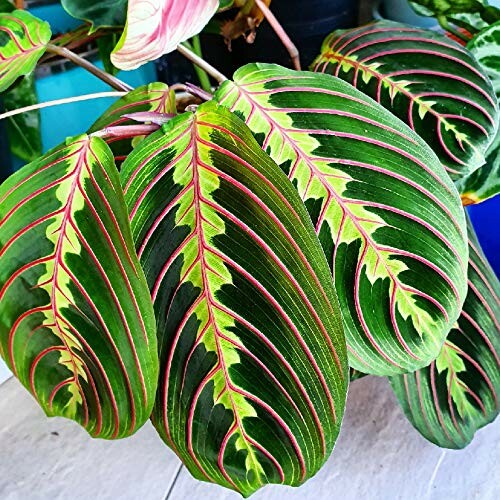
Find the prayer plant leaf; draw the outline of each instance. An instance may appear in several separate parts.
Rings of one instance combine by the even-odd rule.
[[[161,83],[153,83],[136,88],[112,104],[94,124],[89,128],[88,134],[104,130],[110,127],[133,125],[137,123],[126,116],[136,113],[157,113],[164,114],[175,113],[175,96],[170,91],[168,85]],[[133,131],[130,136],[120,137],[110,137],[105,140],[113,152],[117,164],[121,164],[132,150],[134,145],[133,142],[137,136]]]
[[[500,193],[500,130],[488,151],[486,157],[486,164],[472,174],[457,182],[457,187],[462,195],[463,202],[467,205],[480,202],[488,199]],[[500,22],[498,22],[482,31],[469,43],[468,47],[480,63],[491,80],[498,100],[500,100]]]
[[[82,425],[92,436],[109,439],[125,437],[136,431],[150,416],[157,384],[158,364],[154,314],[144,275],[134,250],[123,194],[111,152],[102,139],[79,136],[54,149],[38,160],[22,168],[0,186],[0,353],[19,380],[31,392],[48,416],[60,416],[72,419]]]
[[[200,106],[196,112],[180,115],[141,143],[126,161],[121,174],[134,238],[153,298],[157,320],[160,360],[160,384],[152,420],[162,438],[173,448],[196,478],[229,487],[247,496],[268,483],[299,485],[318,471],[331,452],[342,420],[348,377],[346,349],[339,308],[328,266],[304,205],[280,168],[262,151],[243,121],[212,101]]]
[[[19,77],[30,74],[45,51],[51,36],[51,31],[48,23],[44,22],[25,11],[17,10],[11,13],[0,13],[0,92],[7,90]]]
[[[111,61],[118,68],[128,70],[135,69],[149,61],[153,61],[163,55],[174,51],[179,44],[186,41],[201,32],[219,8],[219,0],[129,0],[128,4],[127,23],[123,34],[117,46],[111,55]]]
[[[391,383],[407,417],[416,428],[425,438],[442,447],[449,448],[462,448],[469,444],[477,430],[496,419],[500,409],[500,283],[481,250],[473,229],[469,221],[469,290],[461,316],[449,335],[439,356],[430,366],[413,373],[392,378]]]
[[[332,74],[348,82],[377,101],[405,122],[429,144],[454,180],[458,179],[473,172],[485,163],[485,153],[495,137],[498,125],[498,109],[497,102],[490,80],[469,51],[448,38],[433,32],[388,21],[382,21],[351,30],[340,30],[333,33],[325,40],[320,54],[313,65],[315,71]]]
[[[457,191],[437,158],[419,137],[389,112],[347,83],[328,75],[293,71],[273,65],[251,64],[235,72],[234,82],[225,82],[216,94],[216,99],[243,117],[266,151],[283,169],[297,188],[308,209],[332,270],[343,314],[351,366],[360,371],[377,375],[405,373],[427,365],[437,356],[447,334],[458,317],[466,294],[466,273],[467,253],[465,219]]]

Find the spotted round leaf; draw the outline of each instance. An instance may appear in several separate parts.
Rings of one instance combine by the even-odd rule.
[[[22,10],[17,10],[11,13],[0,13],[0,93],[7,89],[21,76],[27,75],[32,72],[41,56],[42,56],[51,37],[51,31],[48,24]]]
[[[158,364],[154,314],[146,282],[134,249],[129,223],[119,179],[110,150],[101,139],[81,136],[53,150],[10,177],[0,188],[0,353],[12,371],[37,400],[48,416],[63,416],[77,421],[94,437],[110,439],[124,437],[136,431],[150,416],[157,384]]]
[[[469,271],[469,290],[462,314],[449,336],[438,358],[427,367],[414,373],[392,378],[391,383],[408,419],[425,438],[442,447],[449,448],[463,448],[471,441],[476,431],[494,420],[500,412],[500,282],[486,260],[469,222],[470,248]]]
[[[486,151],[495,136],[498,124],[497,103],[490,81],[469,51],[447,38],[433,32],[387,21],[382,21],[351,30],[337,30],[325,40],[320,54],[313,65],[315,71],[328,73],[340,77],[376,100],[409,125],[431,146],[454,180],[471,173],[484,164]]]
[[[152,295],[157,319],[161,372],[153,422],[161,436],[178,454],[195,477],[220,484],[248,495],[268,483],[298,485],[318,471],[332,450],[342,419],[348,376],[345,340],[342,329],[341,317],[328,266],[307,213],[297,193],[279,167],[260,149],[247,126],[238,118],[212,102],[201,106],[196,113],[183,114],[146,139],[127,160],[121,173],[135,241]]]
[[[393,115],[350,85],[329,75],[293,71],[273,65],[251,64],[237,71],[233,82],[225,82],[216,95],[219,101],[244,118],[267,152],[283,169],[297,188],[308,209],[332,270],[341,305],[352,367],[366,373],[381,375],[404,373],[427,365],[437,356],[446,336],[459,314],[466,294],[466,267],[467,255],[465,222],[459,196],[441,164],[422,140]]]

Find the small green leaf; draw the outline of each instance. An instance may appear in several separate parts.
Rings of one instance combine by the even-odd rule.
[[[479,0],[413,0],[409,2],[419,14],[422,15],[435,17],[440,16],[446,16],[463,13],[473,13],[482,12],[485,7],[484,2]]]
[[[485,163],[485,155],[496,134],[498,126],[498,110],[497,101],[488,76],[470,52],[448,38],[434,32],[387,21],[382,21],[351,30],[340,30],[333,33],[325,40],[320,54],[313,65],[315,71],[329,73],[341,78],[376,100],[415,130],[435,152],[453,179],[457,180],[473,172]]]
[[[11,151],[15,155],[26,162],[31,162],[38,158],[42,153],[42,146],[40,124],[40,114],[39,110],[35,110],[10,117],[6,120],[8,138]],[[14,87],[3,95],[3,100],[5,111],[13,110],[27,106],[37,104],[38,100],[35,87],[35,78],[33,73],[24,78]]]
[[[173,119],[161,130],[145,139],[126,161],[121,174],[134,238],[152,295],[157,319],[161,369],[160,384],[152,420],[163,439],[173,448],[196,478],[229,487],[247,496],[269,482],[298,486],[318,471],[332,451],[342,421],[348,376],[345,341],[338,304],[328,266],[311,222],[299,196],[279,167],[263,152],[244,123],[226,109],[211,102],[200,106],[195,114],[187,113]]]
[[[30,74],[45,51],[47,43],[50,41],[51,35],[49,24],[24,11],[18,10],[11,13],[0,13],[0,92],[7,90],[19,77]]]
[[[62,416],[76,421],[94,437],[113,439],[131,435],[150,418],[156,390],[158,369],[157,345],[154,314],[145,279],[134,249],[127,213],[117,171],[109,147],[100,139],[81,135],[54,149],[38,160],[22,168],[0,186],[0,353],[14,374],[32,394],[48,416]]]
[[[413,373],[391,378],[391,383],[407,417],[420,433],[431,442],[446,448],[463,448],[471,441],[476,431],[494,420],[500,412],[500,282],[484,257],[469,220],[470,257],[469,262],[469,290],[461,316],[449,335],[438,358],[427,367]]]
[[[123,116],[126,115],[141,112],[170,113],[175,113],[175,97],[173,100],[168,85],[161,83],[152,83],[137,88],[125,95],[110,106],[96,122],[92,125],[88,131],[89,134],[102,130],[108,127],[128,125],[135,124],[136,122]],[[118,139],[114,138],[109,139],[108,143],[112,150],[118,167],[125,159],[135,146],[134,142],[135,136]]]

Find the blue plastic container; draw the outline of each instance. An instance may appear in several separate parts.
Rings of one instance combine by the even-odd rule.
[[[499,278],[500,276],[500,196],[497,196],[480,204],[468,207],[468,212],[484,252],[489,261]]]

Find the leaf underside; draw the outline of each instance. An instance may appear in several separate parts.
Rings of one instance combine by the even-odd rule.
[[[391,383],[408,418],[420,433],[433,443],[446,448],[462,448],[469,444],[477,430],[493,421],[500,410],[500,283],[484,257],[472,227],[469,222],[470,249],[469,272],[469,290],[461,317],[449,335],[439,357],[427,367],[414,373],[392,378]]]
[[[498,124],[496,99],[490,82],[481,67],[467,50],[449,39],[433,32],[388,21],[382,21],[351,30],[340,30],[333,33],[325,40],[321,53],[313,64],[314,71],[328,73],[343,79],[376,100],[405,122],[429,144],[454,180],[471,173],[484,164],[486,151],[495,136]]]
[[[156,390],[158,367],[154,315],[145,280],[134,249],[119,179],[110,150],[101,139],[82,136],[56,148],[10,177],[0,188],[0,353],[12,371],[37,400],[48,416],[62,416],[78,421],[93,437],[118,438],[130,435],[149,418]]]
[[[157,319],[160,359],[160,384],[152,421],[163,439],[174,449],[195,477],[230,487],[246,496],[268,483],[298,485],[318,471],[332,450],[342,418],[348,376],[345,344],[340,314],[329,270],[305,208],[281,170],[265,155],[241,120],[213,102],[200,106],[196,114],[184,113],[145,140],[126,161],[121,172],[134,238],[152,295]]]
[[[332,270],[343,314],[351,366],[361,372],[382,375],[402,373],[425,366],[437,357],[446,335],[459,315],[466,293],[466,269],[467,255],[465,221],[458,194],[442,166],[422,140],[389,112],[346,83],[331,76],[305,72],[299,73],[272,65],[250,64],[235,74],[235,83],[226,82],[215,95],[218,101],[243,117],[266,151],[283,169],[297,188],[308,209]]]
[[[21,76],[27,75],[32,72],[41,56],[42,56],[51,37],[51,31],[48,23],[42,21],[24,11],[18,10],[11,13],[0,13],[0,93],[6,90]]]

